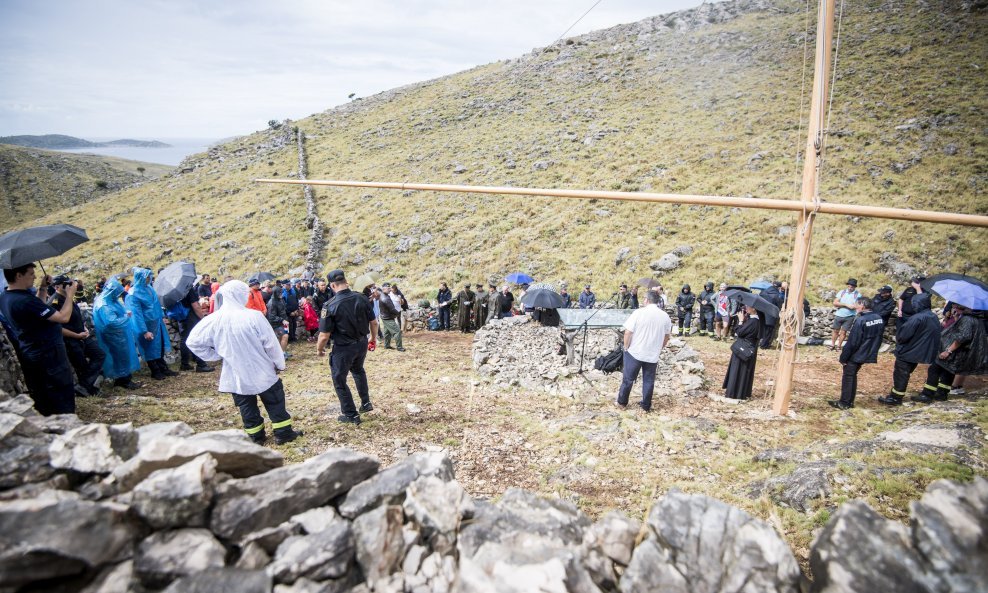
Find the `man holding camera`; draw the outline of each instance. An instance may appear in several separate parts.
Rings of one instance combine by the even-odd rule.
[[[78,383],[75,389],[78,394],[84,396],[95,396],[100,393],[96,382],[101,372],[105,356],[96,339],[85,326],[81,310],[67,294],[66,289],[74,283],[66,274],[54,277],[53,283],[56,293],[53,305],[56,310],[60,310],[68,300],[71,304],[71,315],[69,321],[62,324],[61,332],[69,361],[75,371]],[[77,291],[83,291],[82,283],[77,281]]]
[[[73,310],[73,300],[78,288],[78,283],[73,281],[64,288],[66,298],[59,309],[55,309],[30,292],[36,278],[34,262],[10,269],[4,269],[4,276],[9,286],[0,297],[0,312],[7,321],[14,334],[12,338],[17,341],[22,356],[21,361],[26,382],[37,411],[43,415],[75,413],[74,385],[72,372],[62,337],[62,324],[70,321]],[[45,294],[45,287],[40,287],[39,294]]]

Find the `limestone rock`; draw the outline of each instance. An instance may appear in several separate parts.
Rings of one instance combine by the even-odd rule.
[[[130,591],[132,582],[134,578],[133,564],[133,560],[128,560],[119,564],[108,567],[101,572],[86,588],[82,589],[81,593],[117,593]]]
[[[405,491],[412,482],[423,476],[435,476],[445,481],[453,480],[452,465],[448,457],[443,453],[418,452],[407,457],[395,464],[374,475],[367,480],[354,486],[339,505],[339,511],[344,517],[353,518],[378,504],[400,504],[404,499]]]
[[[52,467],[66,469],[82,473],[106,474],[111,472],[136,453],[137,447],[137,434],[132,425],[128,423],[119,425],[93,424],[84,425],[57,436],[49,447]]]
[[[615,562],[625,566],[630,563],[635,544],[635,540],[641,528],[641,523],[618,512],[613,511],[604,515],[586,531],[584,538],[584,544],[591,548],[599,549],[602,553]]]
[[[389,505],[378,507],[357,517],[353,524],[356,546],[356,558],[367,580],[371,585],[397,571],[401,568],[405,546],[402,532],[403,512],[400,506]]]
[[[34,401],[27,394],[19,394],[13,398],[6,400],[0,402],[0,413],[10,413],[22,416],[36,416],[40,414],[34,409]]]
[[[134,563],[135,571],[143,583],[151,587],[163,587],[177,578],[196,573],[209,568],[224,567],[226,550],[207,529],[194,528],[156,532],[141,542],[136,553]]]
[[[328,528],[313,535],[290,537],[279,546],[273,561],[266,570],[278,583],[291,583],[301,577],[317,580],[340,578],[348,572],[354,561],[354,550],[353,532],[348,521],[340,519]]]
[[[651,509],[648,519],[650,537],[635,550],[630,564],[621,579],[620,588],[623,593],[661,590],[666,591],[699,593],[729,591],[747,592],[772,591],[796,593],[800,590],[801,572],[790,549],[771,526],[726,503],[701,495],[688,495],[673,489]]]
[[[225,482],[218,487],[210,527],[218,536],[235,541],[251,531],[274,526],[305,510],[325,504],[375,473],[380,465],[375,458],[346,449],[332,449],[301,464],[276,469],[258,476]]]
[[[53,434],[64,434],[69,431],[85,425],[75,414],[58,414],[49,416],[28,416],[29,421],[39,428],[42,432]]]
[[[452,550],[462,518],[473,516],[473,505],[472,500],[457,482],[445,482],[434,476],[426,476],[418,479],[408,487],[404,504],[405,514],[422,527],[423,534],[432,549],[444,554]]]
[[[243,546],[239,557],[236,563],[236,567],[248,570],[258,570],[263,569],[270,563],[271,558],[267,551],[255,542],[251,542]]]
[[[216,462],[209,454],[204,454],[177,468],[156,471],[135,487],[132,493],[131,503],[136,512],[152,527],[159,529],[170,527],[201,526],[205,524],[205,516],[213,497]]]
[[[169,436],[156,438],[143,448],[132,458],[114,470],[113,475],[123,491],[131,489],[154,471],[177,467],[203,454],[210,454],[217,462],[216,470],[240,478],[258,474],[283,465],[283,455],[268,448],[255,444],[240,435],[223,432],[211,433],[207,432],[184,438]]]
[[[673,253],[667,253],[649,264],[650,269],[657,272],[666,272],[674,270],[681,265],[680,257]]]
[[[272,593],[272,579],[262,570],[250,570],[226,567],[227,568],[212,568],[183,577],[174,581],[162,593],[217,593],[221,592],[252,593]]]
[[[162,422],[145,425],[137,428],[138,436],[138,448],[142,449],[155,439],[166,436],[185,437],[194,434],[193,430],[189,425],[184,422],[178,421],[172,422]]]
[[[98,503],[80,500],[76,494],[57,491],[49,491],[34,499],[0,502],[0,583],[15,587],[36,581],[75,574],[110,563],[126,559],[137,536],[137,525],[127,516],[127,506],[111,503]]]
[[[0,489],[13,488],[25,484],[47,480],[53,475],[55,469],[51,466],[48,448],[52,437],[42,432],[37,426],[21,415],[10,413],[0,413]]]

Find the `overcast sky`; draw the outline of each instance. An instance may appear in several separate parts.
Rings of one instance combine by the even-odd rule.
[[[302,118],[346,102],[350,92],[363,96],[523,54],[549,44],[592,7],[597,0],[238,0],[230,2],[175,0],[0,0],[0,135],[61,133],[86,138],[221,138],[248,133],[265,127],[269,119]],[[571,36],[701,4],[699,0],[603,0],[566,35]]]

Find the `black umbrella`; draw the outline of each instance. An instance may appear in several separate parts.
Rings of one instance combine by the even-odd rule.
[[[276,276],[269,272],[257,272],[248,276],[248,285],[251,280],[255,280],[255,279],[259,282],[263,282],[275,280]]]
[[[748,287],[741,285],[728,285],[726,288],[727,291],[734,290],[742,291],[744,292],[751,293],[752,291]]]
[[[564,299],[557,293],[551,290],[545,289],[530,289],[525,293],[521,299],[522,304],[529,307],[539,308],[554,309],[563,307],[565,303]]]
[[[171,264],[162,270],[154,280],[153,287],[158,296],[162,306],[166,308],[180,301],[187,295],[194,283],[197,275],[194,264],[187,262],[179,261]]]
[[[768,316],[775,318],[779,318],[779,308],[762,297],[749,292],[745,292],[740,290],[728,290],[725,294],[730,298],[734,298],[740,301],[744,305],[752,307]]]
[[[74,247],[89,240],[85,231],[78,227],[67,224],[57,224],[29,228],[10,232],[0,237],[0,268],[7,269],[14,268],[62,254]]]
[[[638,284],[646,288],[647,289],[651,289],[662,285],[655,279],[653,278],[642,278],[638,280]]]

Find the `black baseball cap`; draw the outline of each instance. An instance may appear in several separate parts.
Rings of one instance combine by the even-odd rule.
[[[255,278],[250,278],[248,281],[248,285],[251,286],[259,285],[260,283],[259,279]]]
[[[886,292],[890,293],[893,292],[893,288],[888,285],[884,285],[886,286],[882,286],[879,290],[879,292]]]
[[[340,269],[336,269],[328,273],[327,280],[332,283],[346,282],[344,271]]]

